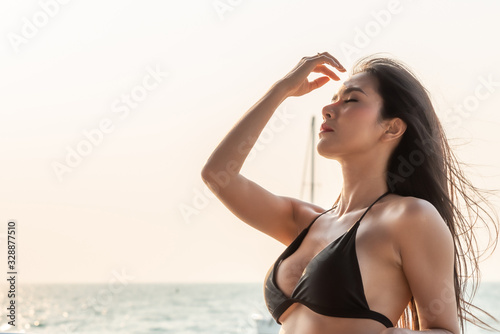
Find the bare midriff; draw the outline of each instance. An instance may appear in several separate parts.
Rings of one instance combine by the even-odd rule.
[[[314,312],[304,305],[299,303],[294,303],[280,316],[279,320],[282,324],[280,334],[341,334],[378,334],[386,327],[382,324],[372,319],[348,318],[343,318],[327,316]]]

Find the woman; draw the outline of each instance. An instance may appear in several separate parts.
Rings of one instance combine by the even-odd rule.
[[[459,333],[467,319],[488,326],[469,311],[468,303],[462,298],[468,271],[478,269],[472,228],[476,220],[466,221],[457,208],[456,197],[460,193],[468,206],[475,204],[465,191],[465,186],[480,194],[462,175],[451,152],[426,90],[409,70],[399,62],[384,58],[362,59],[355,67],[353,73],[322,111],[324,121],[320,129],[317,150],[325,158],[338,160],[342,168],[343,184],[341,192],[332,208],[326,210],[314,204],[288,197],[274,195],[239,173],[249,152],[276,109],[287,97],[304,95],[324,85],[331,79],[341,80],[329,66],[341,72],[347,71],[331,54],[324,52],[315,56],[303,58],[294,69],[271,87],[268,91],[237,123],[215,149],[201,172],[203,180],[225,206],[244,222],[288,246],[267,273],[264,291],[267,305],[276,322],[282,325],[281,333],[296,334],[349,333],[353,334],[408,333],[421,330],[430,333]],[[323,73],[322,77],[310,81],[306,78],[311,72]]]

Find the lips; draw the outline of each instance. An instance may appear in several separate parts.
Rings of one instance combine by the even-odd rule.
[[[325,131],[326,132],[330,132],[335,131],[332,128],[327,125],[325,124],[327,123],[323,123],[321,126],[320,130],[321,132]]]

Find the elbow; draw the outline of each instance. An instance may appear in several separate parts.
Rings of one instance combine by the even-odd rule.
[[[215,172],[211,169],[206,166],[202,169],[201,173],[201,177],[204,183],[209,189],[211,192],[217,195],[220,191],[220,186],[218,181],[217,180],[217,173]]]
[[[210,177],[214,175],[214,172],[210,169],[208,165],[205,165],[201,171],[201,177],[205,184],[206,183],[209,181]]]
[[[218,173],[212,168],[207,165],[205,165],[202,170],[201,173],[201,177],[204,183],[211,189],[212,189],[214,183],[217,183],[217,177]]]
[[[241,164],[236,161],[232,160],[221,166],[214,166],[208,163],[202,168],[201,174],[202,180],[206,183],[210,182],[214,182],[226,184],[229,183],[232,178],[236,177],[239,173],[241,168]]]
[[[203,181],[214,194],[217,194],[221,192],[223,188],[226,188],[234,179],[238,177],[239,173],[239,165],[233,162],[229,162],[224,168],[217,168],[207,164],[204,166],[201,172],[201,177]]]

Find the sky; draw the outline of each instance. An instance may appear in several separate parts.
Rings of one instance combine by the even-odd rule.
[[[376,52],[397,58],[411,67],[428,90],[456,155],[470,166],[465,170],[475,186],[500,190],[500,157],[496,153],[500,144],[500,90],[498,1],[356,1],[284,0],[104,1],[43,0],[39,1],[3,1],[0,5],[0,74],[0,171],[0,241],[5,244],[9,220],[16,223],[18,282],[23,283],[99,283],[117,280],[139,283],[168,282],[263,282],[265,274],[286,246],[242,222],[217,200],[203,183],[200,172],[211,153],[239,118],[303,57],[326,51],[335,56],[347,69],[359,58]],[[304,97],[286,99],[276,111],[265,133],[240,172],[275,194],[307,199],[301,190],[313,115],[319,128],[322,109],[349,74],[340,74],[341,82],[331,82]],[[325,159],[316,154],[316,204],[328,209],[338,196],[342,182],[339,163]],[[480,265],[483,281],[500,280],[500,249]],[[0,267],[6,272],[6,248],[1,246]],[[500,201],[491,199],[496,209],[500,209]]]

